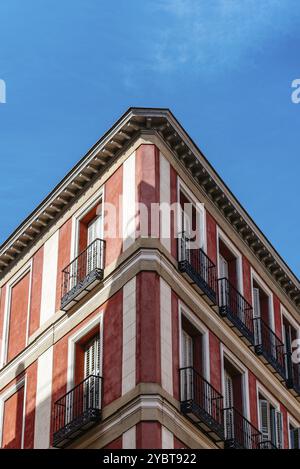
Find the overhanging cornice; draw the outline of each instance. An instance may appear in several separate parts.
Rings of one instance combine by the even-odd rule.
[[[17,229],[0,248],[0,278],[9,270],[34,243],[58,218],[67,208],[132,142],[143,131],[153,131],[157,132],[202,189],[247,245],[264,267],[271,275],[278,286],[284,292],[300,311],[300,282],[260,230],[210,164],[200,150],[168,109],[140,108],[130,108],[100,140],[92,147],[84,157],[25,221]]]

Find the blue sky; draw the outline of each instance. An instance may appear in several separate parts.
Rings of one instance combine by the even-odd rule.
[[[3,0],[0,4],[0,79],[6,80],[7,102],[0,105],[0,150],[1,172],[0,199],[0,244],[11,233],[95,142],[129,106],[153,106],[170,108],[278,251],[300,277],[299,156],[300,106],[291,102],[291,82],[300,76],[300,8],[296,0],[91,0]]]

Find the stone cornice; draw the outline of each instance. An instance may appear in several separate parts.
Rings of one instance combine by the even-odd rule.
[[[168,109],[136,108],[130,108],[98,142],[91,148],[85,156],[52,192],[6,241],[0,248],[0,278],[10,269],[35,242],[58,218],[107,168],[114,161],[129,147],[132,142],[141,133],[158,132],[172,152],[188,171],[193,178],[235,230],[262,264],[269,272],[277,285],[284,292],[300,311],[300,282],[260,230],[210,164],[200,150]]]

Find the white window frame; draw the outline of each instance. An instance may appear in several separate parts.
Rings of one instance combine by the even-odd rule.
[[[200,228],[199,232],[200,238],[200,248],[207,254],[207,250],[206,215],[206,211],[203,203],[199,201],[191,191],[178,176],[177,179],[177,237],[183,231],[182,226],[182,220],[180,210],[180,192],[183,192],[186,197],[195,207],[199,215],[200,219]]]
[[[300,428],[300,425],[298,421],[293,417],[289,414],[287,414],[287,423],[288,437],[288,441],[289,449],[291,449],[291,445],[290,430],[290,425],[291,425],[296,428]]]
[[[29,321],[31,306],[32,275],[33,258],[29,262],[24,265],[22,269],[17,272],[9,281],[6,285],[3,326],[2,341],[1,352],[0,369],[6,365],[7,361],[8,345],[9,329],[10,323],[11,303],[12,291],[15,286],[29,273],[29,280],[28,303],[26,323],[25,344],[25,349],[28,345],[29,333]]]
[[[178,313],[179,327],[179,368],[182,368],[182,317],[184,316],[191,324],[202,336],[202,345],[203,359],[203,378],[210,382],[210,365],[209,342],[209,331],[199,319],[189,309],[186,305],[179,301]]]
[[[284,341],[283,319],[285,318],[291,325],[296,331],[297,335],[297,339],[300,339],[300,326],[288,311],[281,303],[280,308],[281,322],[282,340],[283,341]]]
[[[21,449],[25,448],[24,447],[24,434],[25,428],[26,406],[27,380],[27,377],[25,374],[21,379],[17,381],[14,385],[8,388],[5,392],[0,395],[0,448],[2,448],[3,429],[4,419],[4,410],[5,402],[23,387],[24,387],[23,405],[22,428],[21,445]]]
[[[284,447],[285,435],[284,415],[281,411],[281,408],[279,403],[261,384],[257,382],[256,384],[257,406],[258,429],[261,431],[260,424],[261,418],[260,414],[259,395],[260,395],[271,404],[274,409],[279,412],[282,413],[282,439],[283,445]]]
[[[221,363],[221,375],[222,391],[222,395],[225,396],[225,367],[224,365],[225,359],[230,362],[232,366],[240,372],[242,376],[242,380],[243,402],[242,400],[243,408],[243,416],[251,422],[250,408],[249,387],[249,377],[248,370],[237,358],[234,354],[221,343],[220,345]]]
[[[99,327],[100,341],[100,377],[102,377],[103,371],[103,337],[104,311],[101,311],[90,320],[86,325],[82,327],[74,334],[69,338],[68,343],[68,357],[67,380],[67,392],[74,388],[75,382],[75,377],[76,355],[76,346],[79,341],[87,335],[90,331],[98,326]]]
[[[250,271],[251,279],[251,289],[252,301],[252,305],[254,305],[253,283],[254,280],[268,297],[269,309],[269,326],[271,330],[275,333],[275,326],[274,307],[274,303],[273,292],[269,289],[265,283],[254,270],[251,266],[251,273]]]
[[[93,209],[97,203],[101,204],[102,217],[103,221],[102,226],[102,233],[101,238],[103,238],[104,226],[105,221],[104,220],[104,185],[80,207],[72,217],[71,247],[70,252],[70,263],[81,253],[78,252],[79,232],[79,228],[80,222],[89,212],[89,211]]]
[[[236,264],[237,270],[236,268],[237,278],[237,289],[242,296],[244,293],[243,276],[243,272],[242,255],[232,242],[222,230],[218,225],[217,227],[217,261],[218,277],[219,279],[220,267],[220,258],[219,260],[220,252],[220,240],[225,244],[227,248],[231,251],[236,258]]]

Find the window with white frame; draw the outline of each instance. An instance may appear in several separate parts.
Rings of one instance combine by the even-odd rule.
[[[300,449],[300,427],[295,425],[290,422],[289,423],[289,445],[290,449]]]
[[[300,383],[300,368],[299,364],[294,364],[292,361],[293,343],[299,339],[300,335],[300,330],[298,325],[293,321],[290,318],[284,310],[282,317],[282,340],[284,345],[285,361],[286,372],[286,376],[294,381],[298,386]]]
[[[275,447],[279,448],[283,448],[283,419],[282,414],[277,407],[261,394],[259,394],[259,418],[260,430],[262,434],[262,438],[263,442],[271,442]]]
[[[272,354],[276,355],[276,338],[274,332],[273,300],[273,296],[272,294],[258,277],[252,273],[252,288],[253,310],[254,324],[255,344],[262,344],[271,350]]]
[[[180,212],[178,218],[178,228],[179,236],[185,243],[187,250],[196,250],[200,248],[205,251],[206,247],[205,222],[205,213],[203,205],[200,203],[183,183],[179,180],[178,187],[178,197],[180,208]],[[179,255],[181,260],[182,257],[180,249]]]
[[[197,383],[206,373],[205,355],[204,352],[205,342],[204,335],[183,313],[181,316],[181,355],[180,359],[181,371],[181,400],[188,400],[193,398],[194,387],[197,387]]]

